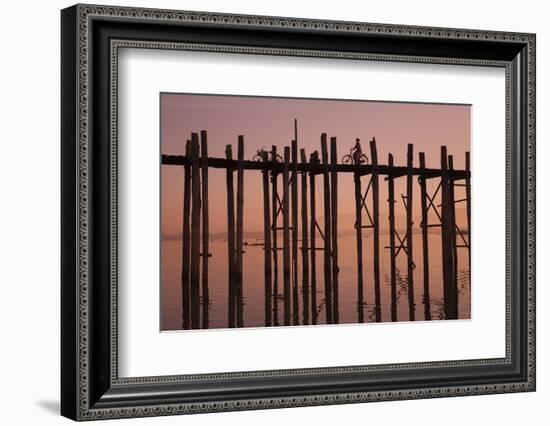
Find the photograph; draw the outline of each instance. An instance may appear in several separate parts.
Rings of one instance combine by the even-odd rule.
[[[286,326],[301,326],[471,319],[470,241],[471,220],[471,104],[429,103],[349,99],[325,99],[163,92],[159,94],[160,115],[160,331]]]

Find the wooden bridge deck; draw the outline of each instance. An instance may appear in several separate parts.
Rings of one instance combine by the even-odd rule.
[[[282,162],[265,161],[254,161],[246,160],[241,163],[244,170],[251,170],[270,171],[276,173],[282,173],[284,165]],[[335,164],[336,172],[353,173],[357,173],[360,175],[368,175],[373,173],[373,165]],[[378,175],[383,175],[395,178],[407,175],[408,170],[407,166],[392,166],[380,164],[376,167]],[[208,158],[208,167],[226,169],[237,169],[238,164],[238,160],[230,160],[223,158]],[[180,166],[191,165],[191,158],[181,155],[162,155],[162,165],[169,165]],[[421,168],[412,168],[411,173],[413,175],[420,176],[427,179],[432,178],[441,177],[442,173],[441,169]],[[326,168],[322,164],[298,163],[296,166],[298,172],[306,172],[316,174],[322,174]],[[447,177],[451,179],[464,179],[470,176],[470,172],[463,170],[447,170]],[[201,158],[198,163],[201,164]]]

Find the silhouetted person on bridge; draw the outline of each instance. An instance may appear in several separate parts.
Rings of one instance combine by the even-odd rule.
[[[356,142],[355,145],[352,150],[353,154],[353,160],[354,164],[360,164],[364,162],[365,160],[363,156],[363,154],[359,138],[356,138]]]

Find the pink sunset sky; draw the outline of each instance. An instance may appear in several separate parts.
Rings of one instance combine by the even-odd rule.
[[[183,155],[186,141],[192,132],[208,131],[208,157],[225,157],[225,144],[232,144],[235,159],[237,135],[244,135],[245,159],[251,159],[259,148],[271,149],[274,144],[280,154],[294,137],[294,119],[298,119],[298,149],[305,148],[307,157],[315,150],[320,151],[320,135],[324,132],[330,137],[336,136],[339,160],[353,147],[356,138],[360,138],[363,150],[370,158],[369,141],[375,136],[377,143],[379,164],[387,164],[388,153],[392,153],[395,165],[406,165],[407,143],[414,143],[414,165],[418,167],[418,152],[425,152],[427,168],[440,168],[440,146],[445,145],[453,156],[455,169],[464,169],[465,151],[470,151],[471,113],[470,105],[337,100],[304,99],[162,93],[160,97],[161,139],[161,154]],[[161,166],[161,218],[163,235],[178,235],[181,231],[183,179],[182,167]],[[245,207],[244,214],[245,232],[261,231],[263,225],[261,173],[257,171],[245,171]],[[226,199],[225,170],[209,169],[209,186],[210,227],[212,235],[226,231]],[[338,183],[339,195],[338,215],[342,230],[352,229],[354,219],[353,174],[340,174]],[[381,177],[380,182],[381,224],[387,223],[387,184]],[[396,199],[400,200],[400,194],[405,192],[403,178],[396,180]],[[322,203],[322,177],[317,177],[317,201]],[[404,213],[401,204],[396,204],[397,223]],[[415,213],[420,211],[417,194],[413,200]],[[456,221],[461,225],[464,216],[459,209]],[[433,190],[437,182],[432,180],[429,187]],[[368,182],[368,177],[364,177],[363,190]],[[322,214],[321,203],[317,213]]]

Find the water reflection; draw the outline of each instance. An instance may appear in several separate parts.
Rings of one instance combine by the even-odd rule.
[[[381,252],[381,305],[376,307],[372,268],[369,262],[364,262],[364,283],[362,288],[358,286],[355,255],[345,255],[355,252],[355,237],[351,235],[339,238],[340,262],[339,280],[338,323],[364,323],[375,322],[377,308],[381,315],[381,322],[391,321],[393,310],[398,321],[407,321],[409,317],[406,258],[397,259],[395,294],[392,298],[389,252]],[[273,326],[283,325],[284,315],[280,308],[284,303],[284,298],[280,291],[278,268],[282,268],[282,256],[273,255],[273,292],[267,296],[263,284],[263,245],[249,244],[243,257],[243,295],[242,299],[243,327],[264,327],[266,323],[265,300],[271,298],[270,318]],[[199,299],[203,310],[200,324],[201,328],[227,328],[230,307],[227,284],[228,269],[227,256],[227,240],[213,238],[210,242],[209,273],[209,299]],[[183,329],[185,316],[182,309],[181,278],[181,241],[162,241],[162,330]],[[422,276],[423,272],[420,264],[414,271],[414,304],[417,307],[417,319],[445,320],[441,263],[437,255],[437,245],[440,240],[439,233],[429,234],[430,244],[434,249],[433,261],[430,265],[430,295],[427,301],[424,293]],[[305,295],[303,286],[298,287],[298,323],[327,324],[325,287],[322,274],[315,277],[311,277],[310,285]],[[458,255],[458,277],[459,319],[470,318],[470,279],[467,254]],[[323,256],[316,256],[316,271],[323,271]],[[369,255],[370,240],[364,238],[365,260]],[[305,305],[303,301],[306,295],[309,302],[308,309],[304,309]],[[388,236],[381,233],[382,242]],[[422,318],[418,317],[418,312],[422,312]],[[291,303],[295,295],[291,293]],[[413,238],[421,238],[415,234]]]

